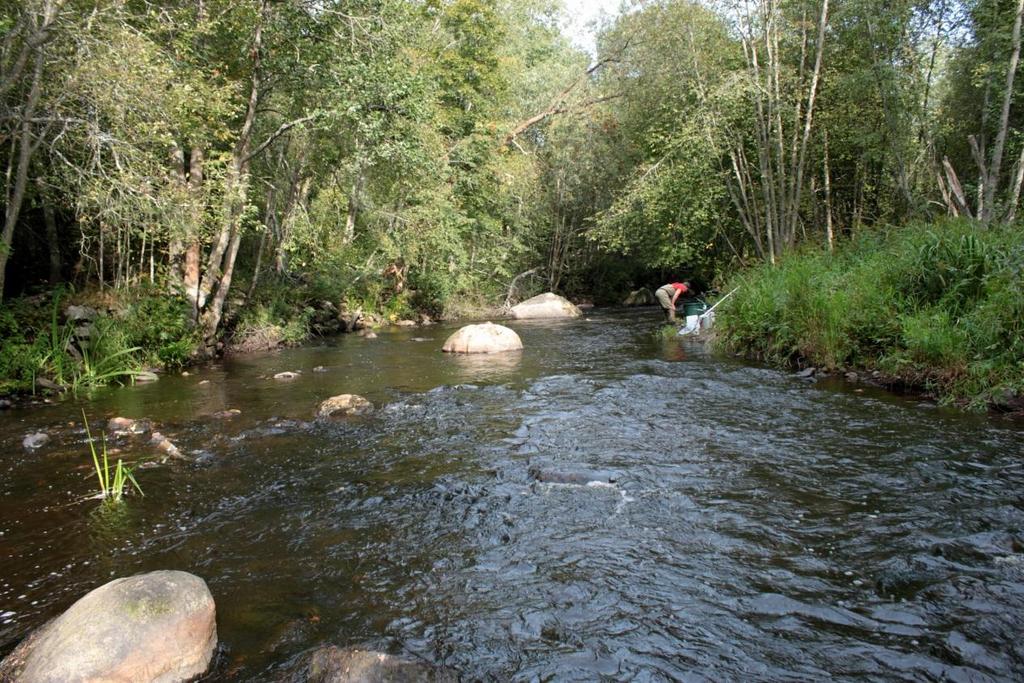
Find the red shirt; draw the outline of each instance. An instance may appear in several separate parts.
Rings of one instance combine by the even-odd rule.
[[[677,290],[681,293],[685,293],[688,289],[686,285],[682,283],[670,283],[670,286]]]

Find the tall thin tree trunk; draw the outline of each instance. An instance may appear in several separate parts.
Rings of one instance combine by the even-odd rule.
[[[988,166],[988,177],[985,188],[984,209],[980,217],[984,223],[989,223],[995,215],[995,198],[1001,170],[1003,153],[1009,126],[1009,116],[1012,100],[1015,75],[1019,61],[1020,51],[1022,14],[1024,16],[1024,0],[1018,0],[1012,32],[1012,50],[1006,80],[1006,84],[998,132],[993,148],[991,161]]]
[[[799,214],[804,169],[806,157],[806,152],[811,132],[816,95],[822,62],[824,41],[828,15],[829,0],[824,0],[820,17],[815,62],[808,97],[808,102],[803,135],[801,142],[798,164],[795,170],[796,176],[795,192],[793,204],[791,211],[791,221],[790,235],[794,234]]]
[[[220,326],[225,302],[229,291],[242,234],[240,223],[246,200],[252,135],[262,88],[261,60],[262,44],[262,34],[268,7],[268,0],[263,0],[254,34],[252,51],[253,63],[250,90],[245,118],[228,169],[226,184],[226,214],[218,241],[211,253],[207,268],[211,292],[216,284],[216,290],[203,317],[203,334],[207,353],[212,353]]]
[[[60,281],[61,269],[61,260],[60,247],[55,212],[53,206],[52,198],[46,188],[46,184],[41,177],[36,177],[36,183],[37,193],[42,206],[46,236],[49,258],[49,283],[52,287]]]
[[[1021,190],[1024,183],[1024,146],[1022,146],[1021,152],[1016,167],[1015,178],[1005,221],[1012,224],[1015,218],[1017,209],[1020,199]]]
[[[22,114],[18,133],[10,143],[18,148],[16,167],[8,168],[7,179],[6,209],[0,249],[0,302],[3,298],[6,267],[10,255],[14,230],[17,224],[25,197],[32,157],[39,141],[33,141],[33,125],[32,121],[41,93],[44,57],[41,45],[36,52],[31,86]],[[13,174],[13,187],[9,182]]]
[[[827,245],[830,252],[834,249],[833,212],[832,208],[831,189],[829,161],[828,140],[827,129],[824,133],[824,183],[826,231]]]
[[[182,268],[182,280],[185,292],[193,308],[194,318],[198,318],[198,311],[205,305],[206,295],[202,288],[200,268],[201,258],[201,245],[199,237],[201,233],[204,211],[203,194],[204,172],[204,153],[202,147],[192,147],[187,177],[190,208],[190,233],[187,240]]]

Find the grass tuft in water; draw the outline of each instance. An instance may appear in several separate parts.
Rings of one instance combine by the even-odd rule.
[[[675,338],[678,334],[679,329],[676,325],[670,324],[664,324],[655,332],[655,336],[659,339],[666,339]]]
[[[101,449],[98,453],[84,410],[83,411],[83,418],[99,488],[99,496],[105,503],[120,504],[130,483],[140,495],[144,494],[133,474],[132,470],[119,458],[115,466],[111,469],[106,444],[105,435],[101,435]]]

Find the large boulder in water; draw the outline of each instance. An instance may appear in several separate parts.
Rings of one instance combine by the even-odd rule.
[[[452,672],[426,663],[410,661],[388,654],[355,648],[340,648],[331,646],[319,648],[310,655],[299,672],[292,680],[308,683],[453,683],[458,679]]]
[[[583,314],[579,308],[566,299],[553,293],[549,292],[531,298],[515,306],[511,310],[512,317],[518,319],[551,318],[561,318],[578,317]]]
[[[338,417],[352,415],[362,415],[372,413],[374,408],[370,401],[361,396],[353,394],[342,394],[330,398],[322,402],[318,409],[317,417]]]
[[[88,593],[65,612],[29,636],[0,665],[0,680],[16,680],[20,683],[46,683],[88,681],[107,681],[129,683],[169,683],[192,680],[206,671],[217,643],[214,602],[205,582],[198,577],[181,571],[156,571],[150,573],[114,580]]]
[[[519,336],[512,330],[506,327],[488,322],[488,323],[468,325],[463,327],[448,337],[442,348],[443,352],[460,353],[495,353],[509,351],[521,350],[523,346]]]

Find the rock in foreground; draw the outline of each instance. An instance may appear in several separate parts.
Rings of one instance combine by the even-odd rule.
[[[383,653],[353,648],[340,648],[332,646],[319,648],[311,655],[295,680],[311,683],[453,683],[458,679],[450,672],[425,663],[411,661]]]
[[[16,680],[22,683],[97,681],[170,683],[190,680],[206,671],[217,643],[214,601],[204,581],[196,576],[180,571],[157,571],[112,581],[88,593],[65,612],[29,636],[0,665],[0,680]]]
[[[317,413],[318,417],[338,417],[352,415],[362,415],[372,413],[374,408],[371,402],[361,396],[353,394],[344,394],[332,397],[322,402],[319,407]]]
[[[512,317],[518,319],[555,318],[563,318],[578,317],[583,314],[579,308],[566,299],[553,293],[549,292],[531,298],[515,306],[511,310]]]
[[[461,328],[447,339],[442,348],[443,352],[458,353],[495,353],[509,351],[521,350],[523,346],[519,336],[512,330],[506,327],[488,322],[488,323],[469,325]]]

